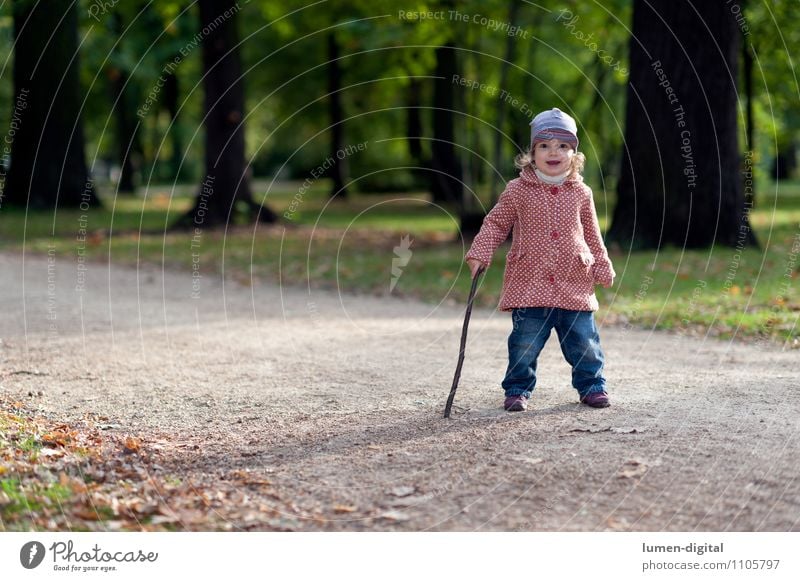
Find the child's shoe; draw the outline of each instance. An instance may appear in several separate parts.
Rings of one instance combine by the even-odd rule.
[[[593,392],[586,395],[581,398],[581,402],[591,407],[598,408],[602,408],[609,407],[611,404],[607,393],[604,391],[602,392]]]
[[[504,409],[509,412],[520,411],[525,411],[527,408],[528,398],[522,395],[515,395],[506,397],[504,403]]]

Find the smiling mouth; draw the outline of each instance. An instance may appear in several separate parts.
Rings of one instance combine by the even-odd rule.
[[[560,164],[562,162],[558,161],[547,161],[547,164],[551,166],[555,166]]]

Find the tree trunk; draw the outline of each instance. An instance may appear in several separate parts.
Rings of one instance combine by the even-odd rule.
[[[331,197],[347,198],[346,182],[349,174],[347,157],[339,153],[345,150],[344,135],[344,118],[341,100],[342,78],[342,72],[339,60],[340,55],[338,43],[334,32],[330,32],[328,36],[328,78],[329,106],[331,134],[331,158],[335,160],[330,169],[330,176],[333,181]]]
[[[3,204],[26,206],[32,209],[54,209],[58,207],[85,207],[99,204],[86,167],[83,128],[79,113],[82,101],[79,81],[77,4],[67,0],[51,0],[46,3],[14,3],[15,44],[14,57],[14,99],[12,117],[12,131],[7,137],[11,142],[11,163],[3,198]]]
[[[755,242],[749,223],[745,204],[738,143],[736,83],[740,36],[735,19],[723,0],[689,4],[687,0],[635,0],[633,12],[633,30],[630,45],[630,76],[626,112],[626,132],[617,202],[608,239],[627,248],[659,248],[665,245],[696,248],[709,246],[715,243],[731,246]]]
[[[414,168],[410,171],[414,179],[414,189],[418,188],[418,184],[424,184],[427,179],[427,170],[429,163],[424,157],[424,152],[422,144],[423,135],[422,108],[422,84],[419,80],[411,78],[406,94],[406,135],[408,147],[408,152]]]
[[[423,135],[422,119],[421,114],[422,101],[421,96],[422,84],[416,79],[411,79],[407,91],[406,104],[406,131],[409,155],[414,164],[418,166],[423,166],[423,152],[421,140]]]
[[[180,181],[186,173],[184,161],[183,141],[182,137],[181,128],[177,121],[179,109],[179,99],[180,95],[178,78],[176,74],[175,70],[170,70],[166,76],[163,90],[164,94],[164,106],[169,115],[170,121],[171,150],[172,148],[170,163],[173,180]]]
[[[456,51],[452,42],[435,50],[436,62],[433,103],[433,131],[431,173],[431,191],[434,202],[449,202],[460,204],[462,197],[462,169],[455,151],[454,142],[454,118],[455,86],[452,80],[457,73]]]
[[[754,98],[753,77],[754,59],[751,45],[745,41],[744,35],[742,41],[742,59],[743,65],[744,91],[746,95],[746,151],[750,152],[749,161],[750,168],[746,165],[742,170],[748,174],[749,186],[745,188],[745,204],[752,208],[755,206],[755,178],[752,166],[752,155],[755,151],[755,147],[753,99]]]
[[[135,105],[130,98],[130,92],[132,88],[128,72],[112,65],[107,69],[107,76],[109,80],[112,105],[114,109],[117,133],[116,137],[117,143],[118,162],[120,166],[120,175],[117,187],[118,193],[133,193],[135,189],[135,184],[141,158],[141,145],[139,141],[137,121],[132,113],[135,109]],[[120,14],[116,12],[110,15],[113,31],[118,37],[124,33],[124,27]]]
[[[132,112],[135,108],[128,98],[129,75],[113,67],[108,73],[109,79],[111,84],[112,102],[115,108],[114,113],[116,120],[117,131],[118,161],[120,165],[120,176],[118,184],[118,192],[125,193],[133,193],[135,189],[135,179],[138,169],[138,162],[141,149],[137,130],[138,125]]]
[[[773,180],[787,180],[791,178],[797,166],[797,149],[795,141],[790,141],[783,145],[779,145],[779,149],[773,163],[772,174]]]
[[[497,107],[494,131],[493,168],[490,172],[490,199],[492,207],[497,202],[499,195],[498,187],[502,170],[506,163],[502,156],[503,148],[503,143],[506,138],[504,130],[507,106],[502,99]],[[499,86],[501,91],[508,91],[508,70],[510,65],[515,59],[515,48],[518,42],[515,37],[508,35],[506,41],[505,57],[500,66],[500,75]],[[517,22],[520,5],[519,0],[512,0],[509,5],[507,22],[514,26]]]
[[[263,221],[274,222],[277,218],[273,212],[253,201],[250,189],[248,170],[245,162],[244,115],[244,91],[238,42],[237,21],[239,9],[235,0],[199,0],[200,28],[210,31],[202,40],[205,125],[205,175],[194,206],[178,223],[177,227],[211,228],[231,223],[237,212],[237,203],[245,204],[250,215]]]

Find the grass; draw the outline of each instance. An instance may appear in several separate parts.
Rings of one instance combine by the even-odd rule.
[[[150,187],[146,196],[105,199],[105,209],[59,211],[56,216],[6,210],[0,212],[0,249],[40,253],[49,251],[62,260],[76,260],[79,256],[121,264],[150,264],[188,271],[195,267],[202,273],[221,271],[248,285],[252,277],[292,284],[339,289],[343,291],[418,298],[433,303],[463,303],[470,283],[462,262],[466,247],[457,240],[457,220],[453,211],[430,204],[422,193],[381,196],[357,195],[345,202],[328,202],[324,180],[300,195],[300,184],[285,183],[268,191],[268,205],[281,214],[291,210],[290,217],[277,226],[239,224],[225,231],[203,232],[193,241],[190,233],[168,232],[165,227],[189,207],[191,188]],[[800,183],[784,183],[760,197],[750,219],[762,248],[735,249],[721,246],[699,251],[667,248],[657,252],[627,253],[611,249],[617,276],[613,289],[597,289],[601,321],[729,338],[735,336],[754,341],[767,340],[798,347],[800,307],[797,278],[800,267]],[[500,248],[481,286],[477,304],[494,307],[500,295],[505,248]],[[410,244],[410,259],[394,278],[391,270],[406,237]],[[599,195],[597,202],[603,229],[614,201]],[[256,183],[254,192],[267,192],[267,183]],[[85,242],[77,238],[81,227],[88,231]]]
[[[22,515],[41,512],[45,507],[59,506],[63,502],[70,498],[71,492],[68,488],[57,483],[45,484],[33,484],[25,486],[18,478],[10,478],[0,479],[0,491],[4,494],[2,506],[0,513],[2,521],[16,520]]]
[[[212,531],[222,526],[213,517],[201,517],[207,512],[204,498],[189,484],[184,484],[175,475],[163,481],[148,463],[149,453],[144,450],[140,441],[132,453],[127,435],[103,432],[97,423],[108,418],[87,416],[76,424],[63,424],[25,408],[21,401],[12,402],[0,392],[0,531],[63,530],[79,531],[116,530],[182,530],[187,527],[173,514],[192,515],[192,523],[201,523]]]

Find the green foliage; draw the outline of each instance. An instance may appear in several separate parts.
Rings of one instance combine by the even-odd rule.
[[[290,211],[282,226],[235,226],[222,233],[205,232],[199,252],[203,272],[225,269],[226,274],[249,285],[252,276],[289,285],[297,284],[391,297],[415,297],[432,303],[462,304],[470,284],[463,262],[466,245],[457,239],[458,220],[451,209],[431,206],[423,193],[410,193],[387,196],[355,196],[346,203],[328,203],[326,180],[319,180],[299,197],[300,183],[284,183],[270,191],[266,201],[279,213]],[[774,341],[792,346],[800,345],[800,182],[771,187],[772,196],[762,195],[750,219],[762,247],[741,249],[721,247],[704,250],[664,249],[660,251],[625,254],[612,249],[612,257],[618,276],[612,289],[596,289],[601,304],[600,321],[668,330],[680,333],[743,338],[749,341]],[[143,199],[120,199],[112,210],[90,210],[87,258],[133,265],[143,262],[188,271],[193,263],[190,234],[163,230],[190,206],[189,188],[152,187],[152,196]],[[54,225],[52,216],[0,213],[0,249],[13,250],[24,244],[28,252],[45,252],[53,246],[60,259],[75,258],[78,214],[60,211]],[[477,304],[494,309],[500,296],[505,250],[500,248],[481,285]],[[404,236],[410,236],[413,255],[390,293],[392,259]],[[601,225],[607,227],[609,209],[600,189],[596,188]],[[265,192],[269,182],[256,182],[254,191]]]
[[[0,521],[11,520],[14,516],[41,511],[44,506],[54,506],[70,497],[71,493],[68,488],[56,483],[46,484],[35,484],[28,487],[23,485],[19,479],[11,477],[0,479],[0,492],[4,493],[7,500],[0,505]]]
[[[573,112],[580,123],[582,149],[588,158],[587,175],[613,189],[618,169],[624,124],[624,103],[631,0],[584,3],[570,0],[520,4],[516,23],[507,23],[511,3],[496,0],[432,1],[402,5],[392,0],[310,3],[254,0],[241,6],[239,22],[248,111],[246,140],[257,175],[270,175],[284,165],[283,174],[304,178],[330,154],[327,69],[329,36],[334,35],[340,47],[347,143],[369,140],[373,146],[349,160],[354,179],[381,167],[407,166],[411,162],[406,144],[407,89],[413,78],[422,82],[423,107],[431,106],[435,48],[450,41],[456,44],[463,78],[494,88],[494,92],[457,86],[457,136],[469,185],[488,180],[495,132],[505,133],[500,172],[506,179],[514,176],[513,157],[525,145],[530,115],[555,105]],[[165,165],[172,155],[172,131],[184,136],[186,176],[198,180],[202,159],[202,67],[199,47],[191,44],[198,32],[197,6],[175,0],[153,2],[119,2],[99,10],[93,0],[79,2],[82,82],[87,98],[83,114],[88,141],[88,159],[117,159],[117,139],[109,80],[121,74],[130,77],[123,107],[139,110],[157,86],[167,64],[183,50],[187,53],[176,68],[180,89],[181,113],[173,126],[163,108],[163,95],[157,95],[139,130],[144,145],[144,182],[174,177]],[[755,73],[758,171],[765,174],[777,149],[790,142],[800,126],[797,77],[792,59],[800,47],[800,32],[792,26],[794,1],[740,1],[748,34],[742,38],[757,56]],[[5,64],[0,80],[0,119],[10,119],[13,27],[9,2],[0,7],[0,50]],[[499,87],[501,66],[509,44],[509,25],[519,29],[511,38],[513,58],[504,87]],[[405,188],[411,183],[409,173],[397,171],[395,184],[360,181],[368,188]],[[423,133],[430,138],[434,111],[422,110]],[[493,128],[499,107],[507,111],[503,128]],[[442,18],[410,18],[408,13],[439,13]],[[374,146],[380,140],[395,140],[392,147]],[[430,155],[428,143],[423,140],[423,153]]]

